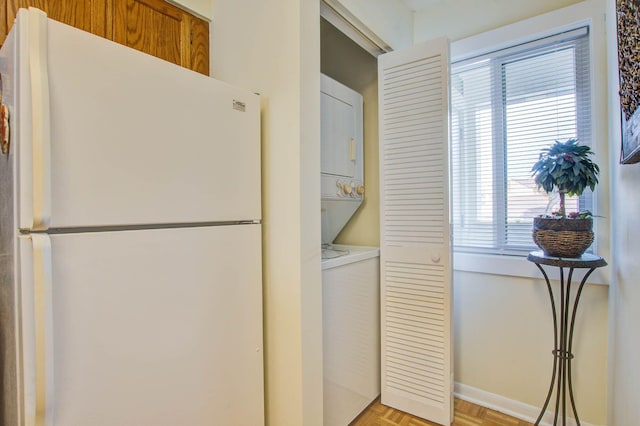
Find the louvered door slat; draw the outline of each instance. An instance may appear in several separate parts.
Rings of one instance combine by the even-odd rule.
[[[450,424],[452,417],[451,279],[448,171],[448,60],[446,39],[379,56],[381,220],[382,403],[441,424]]]

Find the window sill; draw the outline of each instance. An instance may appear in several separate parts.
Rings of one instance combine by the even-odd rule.
[[[453,267],[454,271],[459,271],[480,273],[487,274],[541,279],[543,278],[541,273],[534,263],[530,262],[523,256],[490,255],[471,253],[454,253],[453,258]],[[608,279],[609,267],[607,266],[595,270],[586,282],[589,284],[604,285],[608,285]],[[545,266],[545,271],[551,280],[560,280],[559,268]],[[573,282],[577,279],[581,279],[582,274],[578,274]]]

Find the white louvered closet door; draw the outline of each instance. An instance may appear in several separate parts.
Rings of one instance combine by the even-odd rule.
[[[444,425],[452,422],[452,389],[453,377],[452,354],[451,251],[449,211],[449,74],[448,43],[445,38],[382,55],[378,58],[380,123],[381,253],[381,353],[382,400],[384,404]]]

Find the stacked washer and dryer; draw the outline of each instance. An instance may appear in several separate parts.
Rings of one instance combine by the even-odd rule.
[[[380,308],[379,285],[379,248],[343,245],[333,245],[334,240],[360,206],[364,198],[363,113],[362,95],[327,76],[321,75],[321,186],[323,313],[324,425],[329,426],[346,426],[375,399],[380,395]]]

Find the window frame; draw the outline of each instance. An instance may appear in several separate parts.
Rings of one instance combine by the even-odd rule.
[[[460,223],[460,231],[464,236],[453,245],[454,251],[493,254],[506,253],[516,255],[526,255],[529,251],[537,249],[531,238],[528,243],[522,236],[530,233],[531,224],[509,221],[513,212],[509,207],[509,183],[513,178],[508,174],[512,169],[508,159],[512,148],[507,139],[510,126],[507,99],[508,82],[507,77],[508,68],[522,61],[553,56],[567,52],[575,59],[570,68],[562,71],[562,76],[567,72],[573,73],[576,85],[570,94],[574,99],[576,127],[574,136],[592,145],[590,107],[584,103],[591,99],[589,75],[590,57],[587,48],[590,35],[588,25],[574,30],[560,33],[468,59],[452,63],[452,77],[458,74],[463,81],[467,72],[479,72],[487,76],[488,85],[480,98],[487,100],[491,116],[491,130],[490,146],[480,140],[474,141],[475,127],[466,128],[466,118],[462,121],[458,118],[457,133],[464,134],[465,138],[456,141],[464,146],[452,149],[452,153],[459,152],[461,156],[453,161],[462,176],[479,172],[479,165],[464,159],[464,153],[474,146],[485,146],[491,151],[492,173],[492,223],[485,228],[491,232],[485,241],[478,241],[479,245],[474,245],[465,238],[482,224],[471,220],[471,231],[464,231],[464,224]],[[459,211],[464,217],[475,218],[472,200],[477,189],[478,182],[474,188],[459,187],[457,200],[465,205]],[[577,201],[581,210],[588,209],[597,213],[593,207],[591,191],[586,191]],[[513,171],[522,176],[524,164],[517,162]],[[467,111],[467,102],[462,100],[461,109]],[[472,108],[471,114],[482,112]],[[580,97],[586,95],[587,99]]]

